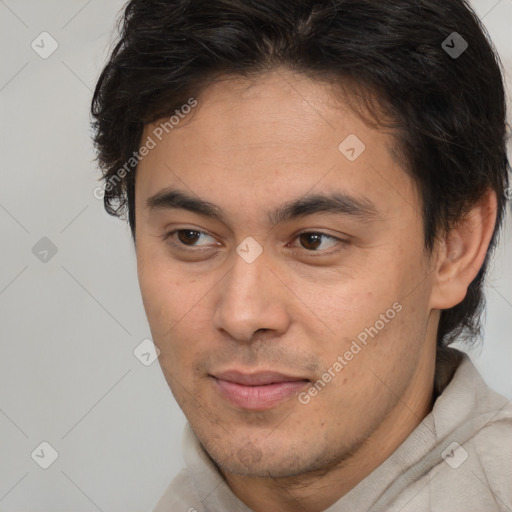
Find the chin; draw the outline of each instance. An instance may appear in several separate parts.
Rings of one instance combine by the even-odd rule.
[[[303,443],[292,444],[288,446],[283,446],[283,440],[276,438],[274,444],[265,439],[261,442],[249,441],[245,435],[240,441],[234,440],[233,437],[215,441],[211,440],[201,441],[209,455],[222,472],[255,478],[287,478],[321,470],[331,462],[325,458],[331,458],[332,454],[327,456],[318,451],[318,446],[309,448],[314,451],[308,453]]]

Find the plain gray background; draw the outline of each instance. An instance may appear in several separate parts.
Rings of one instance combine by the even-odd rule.
[[[92,0],[0,0],[1,65],[0,69],[1,145],[0,231],[1,235],[0,297],[1,354],[0,371],[0,512],[53,511],[139,512],[151,509],[182,465],[180,441],[184,417],[174,401],[156,361],[147,367],[132,352],[150,333],[144,313],[137,280],[135,258],[127,224],[108,216],[93,192],[99,185],[90,136],[88,109],[92,92],[113,37],[114,20],[125,2]],[[512,347],[509,334],[512,327],[512,285],[510,219],[508,219],[487,287],[488,299],[487,323],[484,349],[471,355],[489,385],[512,399]],[[509,92],[512,81],[512,0],[479,0],[472,3],[488,29],[505,65]],[[40,443],[48,442],[59,455],[47,470],[39,466],[51,458],[51,449]],[[45,59],[30,46],[34,40],[39,52],[50,51],[53,43],[59,47]]]

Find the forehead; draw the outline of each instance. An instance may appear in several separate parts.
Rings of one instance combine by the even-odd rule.
[[[189,141],[202,146],[204,151],[229,151],[260,152],[278,147],[279,153],[274,153],[275,157],[286,151],[296,154],[299,146],[306,142],[301,148],[305,154],[309,148],[336,145],[339,134],[334,134],[339,128],[362,134],[370,130],[362,120],[350,109],[343,95],[331,84],[316,81],[307,76],[282,69],[278,69],[249,79],[240,77],[225,77],[215,82],[202,91],[198,98],[198,106],[188,116],[184,116],[172,130],[165,130],[164,136],[171,131],[176,144]],[[149,134],[162,123],[165,119],[146,126],[145,133]],[[190,140],[187,125],[193,125],[195,140]]]
[[[390,200],[413,194],[408,177],[395,159],[392,149],[396,141],[392,134],[369,127],[350,107],[330,84],[316,81],[309,77],[280,69],[250,80],[238,77],[224,78],[207,87],[197,98],[197,106],[181,116],[176,124],[162,131],[166,119],[146,125],[141,142],[154,138],[155,146],[140,163],[137,172],[137,197],[141,200],[169,185],[190,186],[192,192],[217,203],[222,202],[222,197],[229,197],[231,202],[237,201],[237,193],[245,202],[248,196],[268,201],[273,197],[289,195],[299,196],[311,190],[326,192],[341,185],[347,193],[373,190],[372,194]],[[394,198],[388,195],[394,189]]]

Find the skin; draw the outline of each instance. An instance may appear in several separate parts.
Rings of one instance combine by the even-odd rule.
[[[347,105],[342,96],[327,84],[278,68],[251,81],[233,77],[215,83],[204,90],[193,113],[162,138],[138,166],[136,184],[136,248],[139,279],[144,305],[164,376],[196,435],[220,470],[233,492],[255,512],[321,511],[337,501],[392,454],[432,409],[436,334],[441,309],[460,303],[483,261],[495,221],[496,197],[489,193],[456,228],[439,238],[431,255],[425,251],[419,197],[413,182],[390,152],[395,142],[392,134],[370,129]],[[249,373],[268,369],[310,380],[306,392],[350,347],[358,334],[373,325],[396,302],[402,308],[320,392],[304,405],[295,395],[265,411],[248,411],[230,404],[219,393],[210,375],[223,370],[236,369]],[[376,214],[367,219],[348,214],[315,213],[272,225],[266,212],[309,194],[329,193],[335,190],[372,203]],[[169,186],[214,204],[222,213],[222,221],[179,208],[149,208],[147,199]],[[352,163],[337,148],[349,134],[355,134],[367,147]],[[250,235],[264,250],[254,262],[248,264],[235,250]],[[201,231],[190,241],[168,233],[177,229]],[[305,232],[326,234],[318,239],[298,236]],[[156,128],[157,123],[145,127],[142,141]]]

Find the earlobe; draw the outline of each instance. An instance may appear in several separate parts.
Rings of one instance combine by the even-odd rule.
[[[489,190],[471,209],[437,244],[435,255],[435,278],[431,296],[430,305],[431,309],[449,309],[460,303],[465,297],[469,286],[476,276],[484,262],[494,230],[496,221],[497,205],[496,192]]]

